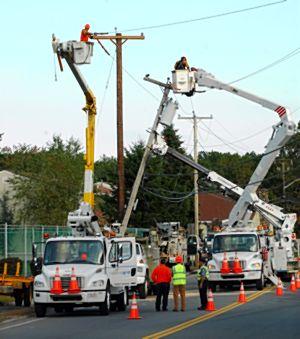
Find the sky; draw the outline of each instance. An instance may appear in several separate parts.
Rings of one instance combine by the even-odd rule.
[[[153,29],[141,29],[143,27],[193,19],[265,4],[273,1],[251,0],[236,1],[232,0],[150,0],[101,0],[84,2],[75,0],[55,1],[16,0],[1,3],[0,19],[6,39],[2,42],[0,58],[0,80],[1,118],[0,133],[4,133],[0,147],[24,144],[43,146],[56,134],[65,139],[72,137],[78,138],[84,146],[85,114],[81,109],[86,101],[74,77],[66,64],[62,74],[54,63],[54,57],[51,45],[51,34],[54,33],[62,41],[79,39],[81,29],[88,22],[91,26],[91,31],[102,32],[113,32],[116,26],[118,32],[137,35],[143,32],[146,40],[127,41],[123,46],[123,67],[131,76],[124,71],[123,77],[124,115],[124,147],[128,147],[138,140],[146,140],[162,95],[160,87],[143,81],[144,74],[150,74],[152,78],[163,81],[170,77],[175,61],[184,55],[188,58],[190,65],[205,69],[221,81],[230,82],[265,66],[280,58],[300,46],[299,38],[300,28],[300,1],[288,0],[275,5],[232,15]],[[202,94],[196,94],[191,100],[185,96],[176,95],[180,108],[178,113],[183,116],[191,115],[193,110],[200,116],[213,115],[213,119],[201,122],[199,126],[199,149],[206,151],[214,150],[224,152],[262,152],[272,132],[272,126],[279,121],[277,114],[229,93],[212,90]],[[116,88],[115,65],[99,46],[95,45],[92,63],[80,68],[97,99],[98,109],[96,136],[96,157],[116,155]],[[296,121],[300,121],[300,53],[286,61],[239,82],[236,86],[290,108]],[[189,153],[193,151],[192,122],[175,118],[175,124]],[[105,46],[114,56],[114,45],[109,41],[104,41]],[[55,82],[55,67],[59,80]],[[134,28],[138,30],[124,32]]]

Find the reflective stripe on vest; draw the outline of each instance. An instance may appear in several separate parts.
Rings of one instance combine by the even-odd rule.
[[[173,272],[173,285],[186,285],[186,271],[184,265],[180,264],[175,265],[172,270]]]
[[[202,266],[197,273],[197,279],[200,280],[201,280],[202,276],[203,278],[202,273],[203,269],[205,272],[205,278],[208,279],[209,279],[209,271],[207,267],[208,266]]]

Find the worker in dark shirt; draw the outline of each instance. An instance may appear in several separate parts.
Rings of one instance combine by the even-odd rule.
[[[190,68],[186,57],[184,55],[182,58],[175,63],[174,68],[176,70],[190,70]]]
[[[199,264],[199,270],[197,273],[198,287],[200,296],[201,306],[197,308],[199,309],[197,310],[205,310],[208,302],[207,295],[209,272],[208,268],[206,265],[206,260],[204,259],[200,259]]]
[[[165,257],[160,259],[160,264],[154,269],[152,273],[151,278],[157,289],[156,301],[155,305],[156,311],[160,311],[161,303],[161,299],[163,299],[162,302],[162,309],[163,311],[167,311],[168,301],[168,296],[170,288],[170,284],[172,277],[171,269],[166,266],[166,261]]]

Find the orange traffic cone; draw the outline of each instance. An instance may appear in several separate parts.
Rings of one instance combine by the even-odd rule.
[[[214,311],[216,310],[215,307],[214,303],[213,294],[211,289],[209,289],[208,296],[208,302],[206,307],[206,311]]]
[[[276,290],[276,295],[278,296],[282,296],[283,294],[283,286],[280,278],[278,278],[278,282]]]
[[[50,291],[50,293],[55,294],[59,294],[63,293],[62,285],[61,280],[59,273],[59,267],[56,267],[56,272],[54,278],[52,287]]]
[[[242,269],[240,265],[240,262],[237,256],[237,252],[235,255],[233,270],[234,273],[242,273]]]
[[[290,288],[289,288],[291,292],[296,292],[297,290],[295,282],[295,278],[293,274],[291,280]]]
[[[228,261],[226,256],[226,252],[224,252],[224,257],[222,262],[221,273],[224,274],[230,273],[230,270]]]
[[[300,273],[298,272],[297,271],[296,278],[296,288],[299,289],[300,289]]]
[[[141,319],[141,316],[140,318],[139,314],[136,298],[135,291],[133,294],[131,305],[130,314],[128,318],[129,319],[131,320],[136,319]]]
[[[243,282],[241,282],[240,288],[240,292],[238,300],[239,303],[243,303],[247,302],[245,293],[244,288]]]
[[[72,271],[70,283],[69,284],[68,293],[72,294],[76,294],[80,292],[80,289],[78,285],[77,278],[76,279],[75,271],[74,267],[72,267]]]

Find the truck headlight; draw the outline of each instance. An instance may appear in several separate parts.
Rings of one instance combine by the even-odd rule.
[[[251,268],[260,269],[261,268],[261,264],[259,263],[252,263],[251,266]]]
[[[96,281],[95,281],[92,283],[93,287],[100,287],[104,286],[104,280],[98,280]]]
[[[209,270],[214,269],[216,269],[216,266],[212,264],[209,264],[208,267]]]
[[[43,282],[36,280],[34,283],[34,287],[38,288],[45,287],[45,284]]]

